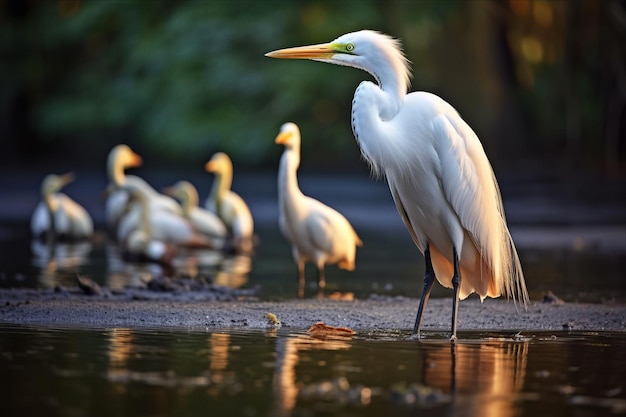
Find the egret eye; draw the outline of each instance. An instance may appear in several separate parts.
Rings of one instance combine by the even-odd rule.
[[[354,44],[350,43],[348,43],[345,48],[346,48],[346,51],[350,52],[354,50]]]

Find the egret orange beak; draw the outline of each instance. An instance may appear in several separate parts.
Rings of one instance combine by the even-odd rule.
[[[59,176],[60,183],[64,186],[74,181],[75,177],[73,173],[71,172],[64,174]]]
[[[291,132],[280,132],[275,139],[275,143],[278,144],[282,144],[286,143],[291,135]]]
[[[205,170],[209,172],[215,172],[217,169],[217,165],[215,161],[211,160],[205,164]]]
[[[130,163],[130,166],[133,167],[138,167],[142,165],[142,157],[135,153],[133,153]]]
[[[277,50],[266,53],[265,56],[273,58],[288,59],[329,59],[338,52],[331,43],[324,43],[315,45],[296,47]]]

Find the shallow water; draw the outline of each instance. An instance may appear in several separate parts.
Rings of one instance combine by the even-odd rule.
[[[626,265],[626,228],[623,221],[622,183],[579,181],[570,183],[503,179],[501,185],[507,217],[522,263],[531,299],[541,299],[548,290],[566,301],[608,302],[626,302],[626,293],[623,282]],[[28,221],[39,198],[39,184],[44,173],[30,169],[0,177],[0,287],[35,287],[76,286],[76,274],[83,274],[108,287],[140,286],[161,272],[157,266],[122,262],[114,244],[108,243],[103,227],[104,207],[102,191],[106,182],[104,172],[81,172],[65,191],[84,206],[94,219],[98,234],[92,243],[78,246],[57,246],[52,254],[47,248],[31,243]],[[399,217],[384,181],[374,181],[365,171],[361,174],[299,174],[302,191],[321,200],[340,211],[351,221],[365,244],[357,250],[356,270],[352,272],[341,271],[334,266],[327,267],[327,293],[345,297],[365,298],[375,295],[420,297],[424,262]],[[255,288],[259,298],[277,300],[295,297],[297,293],[296,273],[289,246],[279,233],[275,173],[260,172],[235,175],[233,186],[247,201],[253,214],[259,243],[254,257],[231,258],[211,251],[181,258],[177,266],[179,275],[201,278],[228,287]],[[139,171],[158,190],[184,177],[197,185],[203,202],[213,179],[202,171]],[[315,294],[315,270],[308,264],[306,297]],[[450,290],[434,285],[433,297],[450,297]]]
[[[543,415],[609,416],[626,414],[626,337],[623,333],[531,332],[517,335],[487,332],[461,332],[457,343],[451,344],[443,334],[426,333],[423,341],[409,340],[407,332],[359,334],[350,339],[320,340],[283,328],[244,332],[213,332],[198,330],[77,329],[0,325],[0,371],[3,387],[0,392],[3,415],[178,416],[211,415],[255,416],[353,416],[407,415],[446,416],[532,416]]]
[[[609,416],[626,414],[625,333],[531,332],[520,334],[460,331],[458,342],[451,345],[446,334],[427,332],[423,341],[409,340],[407,332],[357,334],[353,339],[319,340],[286,328],[247,332],[153,329],[88,329],[35,327],[0,324],[0,400],[2,415],[178,416],[209,415],[257,416],[379,416],[383,415],[482,416],[541,416],[548,415]],[[513,218],[512,233],[519,250],[531,298],[539,301],[548,290],[566,301],[626,302],[623,280],[626,267],[626,239],[613,206],[604,222],[597,222],[597,206],[572,210],[569,204],[546,205],[537,200],[517,197],[504,202]],[[372,185],[369,179],[343,181],[335,178],[302,183],[303,190],[319,196],[351,219],[366,245],[357,250],[357,267],[353,273],[327,267],[327,293],[346,298],[368,298],[376,295],[420,297],[424,262],[399,219],[384,184]],[[0,206],[0,287],[54,288],[76,286],[76,275],[82,274],[107,287],[145,286],[147,281],[163,272],[156,265],[125,263],[100,229],[94,243],[78,246],[57,246],[53,252],[31,243],[27,220],[37,200],[38,177],[33,177],[31,187],[24,187],[11,206]],[[283,300],[297,296],[297,284],[289,247],[277,230],[274,177],[255,177],[242,187],[255,217],[259,242],[255,256],[234,258],[210,252],[181,257],[177,274],[233,288],[256,289],[258,299]],[[102,219],[102,202],[97,196],[100,188],[83,186],[83,201],[90,200],[89,212]],[[541,226],[539,221],[557,223],[563,217],[585,220],[591,229]],[[432,297],[451,297],[450,291],[435,285]],[[307,267],[308,283],[314,283],[314,269]],[[308,286],[305,297],[315,296],[315,286]],[[519,214],[531,212],[530,221]]]
[[[57,286],[77,287],[76,274],[86,275],[102,286],[118,289],[130,286],[145,286],[147,281],[164,273],[158,265],[123,262],[115,245],[111,243],[103,232],[99,232],[95,242],[76,245],[57,245],[52,255],[45,246],[30,239],[27,224],[0,226],[0,235],[0,287],[53,288]],[[549,290],[566,301],[589,302],[626,302],[626,292],[623,286],[623,272],[626,268],[626,258],[623,251],[565,250],[561,248],[543,248],[535,250],[519,249],[531,299],[540,300]],[[405,230],[399,229],[388,230],[362,229],[358,231],[366,245],[357,249],[357,266],[354,272],[343,271],[332,265],[326,268],[327,282],[326,293],[346,298],[367,298],[375,295],[420,297],[424,265],[422,257]],[[252,257],[242,256],[234,257],[211,251],[200,252],[179,258],[176,275],[205,280],[231,288],[254,288],[256,296],[263,300],[281,300],[295,297],[297,293],[296,273],[289,246],[274,226],[257,228],[259,242],[256,253]],[[315,296],[315,268],[307,264],[307,280],[306,297]],[[450,297],[451,291],[435,284],[432,297]]]

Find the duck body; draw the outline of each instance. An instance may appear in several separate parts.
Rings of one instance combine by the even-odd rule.
[[[303,194],[298,186],[297,173],[300,162],[300,131],[294,123],[286,123],[281,128],[275,142],[284,145],[285,149],[281,157],[278,176],[279,214],[279,227],[281,232],[292,247],[292,254],[298,269],[298,279],[300,288],[304,283],[304,267],[307,262],[313,263],[318,268],[318,288],[325,288],[325,276],[324,271],[325,265],[337,264],[339,268],[353,271],[355,267],[356,247],[361,246],[362,242],[350,223],[341,213],[316,199]]]
[[[252,252],[254,247],[254,222],[250,209],[244,200],[235,192],[231,190],[233,171],[232,161],[225,153],[217,152],[205,166],[206,170],[216,175],[210,194],[205,203],[205,208],[209,211],[217,215],[223,222],[232,238],[234,248],[237,252],[248,253]]]
[[[43,239],[50,234],[54,234],[54,240],[61,241],[88,240],[93,234],[94,230],[93,221],[86,209],[67,195],[58,191],[65,185],[73,180],[73,175],[67,174],[61,176],[52,174],[43,179],[41,193],[43,198],[36,206],[32,214],[30,225],[32,235],[38,239]]]

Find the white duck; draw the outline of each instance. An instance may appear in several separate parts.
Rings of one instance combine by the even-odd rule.
[[[72,241],[89,239],[94,233],[93,220],[85,208],[63,193],[59,192],[63,187],[74,180],[72,172],[62,175],[49,174],[45,177],[41,185],[41,193],[42,199],[35,208],[31,218],[31,230],[34,238],[46,238],[49,242],[58,241]]]
[[[226,227],[221,219],[214,213],[206,209],[199,206],[199,198],[197,190],[190,182],[182,180],[172,186],[164,189],[163,192],[180,201],[183,217],[190,221],[197,231],[205,236],[213,242],[215,247],[221,248],[223,247],[228,234]]]
[[[222,220],[232,236],[235,249],[239,252],[244,253],[249,253],[253,251],[254,227],[253,218],[249,208],[243,199],[231,189],[233,173],[233,166],[230,158],[224,152],[218,152],[206,163],[205,168],[208,172],[213,172],[216,176],[210,194],[205,203],[205,208],[214,213]]]
[[[135,230],[148,230],[146,225],[148,224],[151,239],[180,247],[193,248],[205,248],[216,249],[212,240],[198,232],[192,224],[180,214],[173,213],[163,208],[155,207],[150,197],[142,187],[128,182],[121,188],[129,192],[130,199],[127,203],[130,207],[127,212],[120,220],[117,230],[117,241],[126,242]]]
[[[107,198],[105,205],[105,216],[106,222],[110,229],[114,231],[125,211],[128,207],[128,192],[123,189],[125,184],[130,184],[137,188],[141,189],[148,200],[151,207],[158,207],[174,213],[181,213],[180,205],[172,198],[159,193],[143,179],[135,175],[126,175],[124,171],[128,168],[139,167],[142,163],[142,158],[131,149],[128,145],[121,144],[114,147],[109,153],[107,163],[107,170],[109,182]]]
[[[293,258],[297,265],[299,288],[299,295],[303,295],[305,277],[304,272],[306,262],[314,263],[318,271],[318,289],[325,288],[325,265],[337,264],[339,268],[352,271],[355,267],[356,246],[362,246],[362,241],[344,216],[332,208],[302,193],[298,184],[297,173],[300,163],[300,148],[301,140],[299,128],[293,123],[286,123],[281,126],[280,132],[274,142],[283,145],[285,149],[281,157],[278,176],[279,218],[279,226],[282,234],[291,243]]]
[[[130,229],[120,241],[121,252],[124,259],[132,261],[149,262],[153,262],[161,264],[165,266],[171,266],[172,260],[176,254],[176,250],[175,246],[155,237],[153,233],[153,221],[150,210],[150,204],[148,199],[144,193],[138,189],[134,189],[131,184],[127,190],[129,199],[137,203],[132,210],[138,217],[133,223],[134,228]]]

